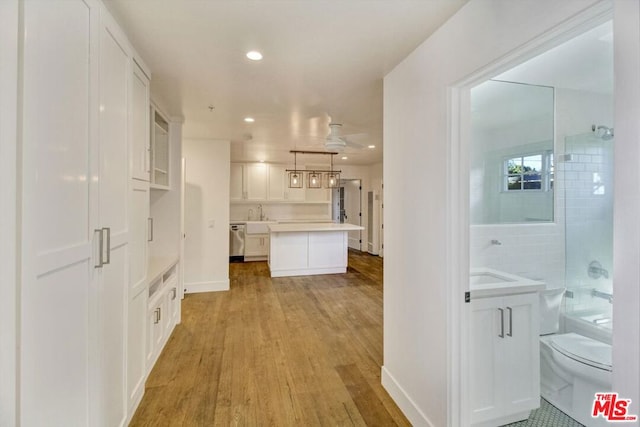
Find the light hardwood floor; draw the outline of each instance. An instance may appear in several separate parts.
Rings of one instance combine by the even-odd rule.
[[[381,426],[410,425],[380,384],[380,370],[382,362],[382,259],[350,250],[348,274],[271,279],[265,262],[230,264],[231,291],[187,295],[183,302],[182,323],[177,326],[147,381],[145,395],[132,421],[131,426]]]

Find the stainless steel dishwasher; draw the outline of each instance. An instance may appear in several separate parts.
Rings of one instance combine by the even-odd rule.
[[[245,238],[245,224],[230,224],[229,247],[229,262],[244,262],[244,252],[245,248],[244,244]]]

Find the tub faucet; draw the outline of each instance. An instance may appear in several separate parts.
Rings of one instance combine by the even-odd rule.
[[[596,279],[601,278],[599,277],[609,278],[609,274],[607,270],[603,268],[601,264],[597,261],[592,261],[589,265],[588,269],[588,273],[589,277]]]

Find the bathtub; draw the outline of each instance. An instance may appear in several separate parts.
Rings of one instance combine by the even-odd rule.
[[[610,310],[608,312],[600,310],[580,310],[582,311],[562,312],[560,318],[560,323],[561,331],[566,333],[573,332],[592,339],[612,345],[613,319]]]

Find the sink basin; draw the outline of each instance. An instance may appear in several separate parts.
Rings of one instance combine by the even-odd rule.
[[[516,275],[488,268],[471,269],[469,287],[472,297],[485,297],[523,293],[534,292],[541,290],[545,288],[545,283],[529,279]]]
[[[269,232],[268,226],[271,224],[276,224],[278,221],[247,221],[245,231],[246,234],[268,234]]]

